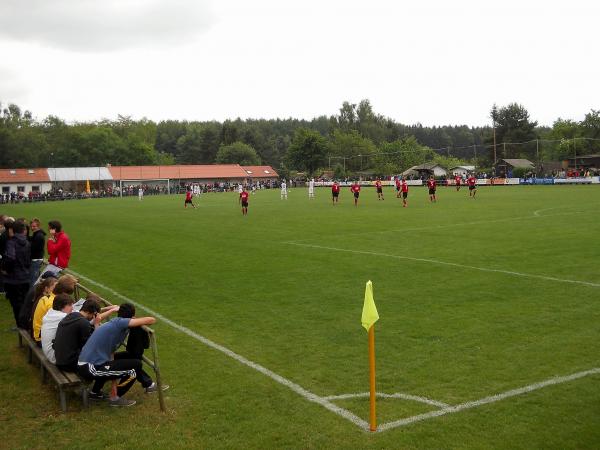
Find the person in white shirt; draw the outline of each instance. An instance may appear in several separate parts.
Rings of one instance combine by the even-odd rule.
[[[287,186],[285,180],[283,180],[281,184],[281,199],[284,199],[284,197],[287,201]]]
[[[313,177],[309,182],[309,188],[308,193],[309,199],[314,199],[315,197],[314,189],[315,185],[315,182]]]
[[[59,322],[70,313],[73,311],[73,306],[74,300],[70,295],[63,293],[55,296],[52,307],[44,316],[42,320],[41,337],[42,350],[47,359],[54,364],[56,363],[54,348],[54,340]]]
[[[141,187],[139,187],[138,192],[138,197],[140,201],[143,200],[143,194],[144,196],[143,188]]]

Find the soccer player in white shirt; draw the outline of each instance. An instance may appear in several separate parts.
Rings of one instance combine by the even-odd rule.
[[[314,178],[312,178],[309,182],[309,188],[308,193],[309,199],[314,199],[315,197],[314,189],[315,185]]]
[[[282,200],[285,196],[286,201],[287,199],[287,186],[285,180],[283,180],[281,184],[281,198]]]
[[[143,188],[141,187],[139,187],[138,192],[138,197],[140,201],[143,200],[143,194],[144,196]]]

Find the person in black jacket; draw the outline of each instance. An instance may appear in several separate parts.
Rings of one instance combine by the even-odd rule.
[[[41,265],[43,261],[46,243],[45,239],[46,233],[40,228],[40,220],[36,218],[33,218],[30,223],[30,227],[32,234],[30,238],[31,250],[30,284],[33,285],[39,277]]]
[[[0,293],[5,293],[3,282],[3,276],[1,268],[2,262],[2,257],[4,254],[6,249],[6,245],[8,238],[8,230],[5,225],[7,221],[9,225],[14,221],[9,219],[9,217],[5,215],[0,215]]]
[[[21,221],[17,221],[12,224],[12,231],[9,227],[8,234],[9,238],[6,244],[6,249],[2,259],[2,267],[6,296],[11,304],[15,321],[15,325],[19,323],[19,314],[26,294],[29,288],[29,283],[31,259],[30,246],[26,235],[27,231],[25,223]]]
[[[79,312],[72,312],[59,322],[54,341],[54,347],[56,362],[56,366],[62,370],[73,372],[77,372],[78,368],[77,362],[81,350],[95,328],[91,321],[100,322],[96,319],[101,311],[100,303],[93,299],[87,299],[83,304]]]

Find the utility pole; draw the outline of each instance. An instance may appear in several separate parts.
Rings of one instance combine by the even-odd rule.
[[[536,154],[537,163],[536,165],[538,173],[539,171],[540,166],[539,153],[539,141],[540,140],[536,139]]]
[[[495,127],[495,123],[494,121],[493,128],[493,139],[494,157],[494,166],[496,166],[497,162],[496,143],[496,136]]]

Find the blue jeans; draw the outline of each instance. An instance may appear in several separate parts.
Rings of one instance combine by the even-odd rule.
[[[37,280],[40,274],[40,269],[43,261],[41,260],[33,260],[31,261],[30,272],[30,285],[33,286]]]

